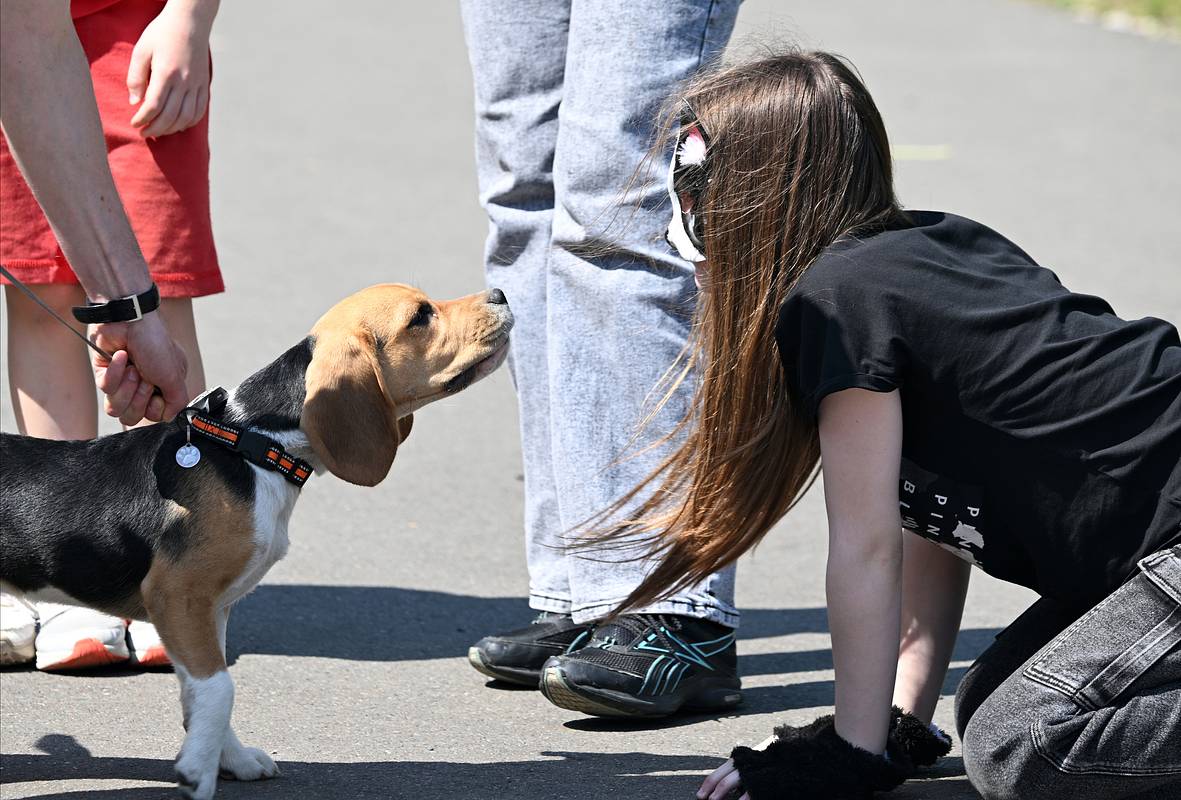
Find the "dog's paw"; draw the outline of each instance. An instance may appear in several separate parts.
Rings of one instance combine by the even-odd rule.
[[[188,800],[212,800],[216,791],[217,777],[217,771],[206,769],[194,763],[186,763],[186,759],[183,758],[175,764],[175,771],[180,795]]]
[[[238,745],[232,748],[228,747],[223,749],[220,759],[220,770],[223,777],[231,778],[241,781],[251,781],[272,778],[280,774],[280,770],[273,760],[263,751],[257,748]]]

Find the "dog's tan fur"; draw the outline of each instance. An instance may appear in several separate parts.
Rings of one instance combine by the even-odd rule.
[[[432,301],[413,287],[388,284],[369,288],[336,304],[313,327],[314,344],[305,374],[305,392],[299,431],[285,431],[284,448],[345,480],[367,486],[380,482],[388,473],[397,450],[412,428],[414,411],[496,368],[503,358],[512,321],[502,294],[482,293],[446,302]],[[215,469],[184,472],[184,504],[159,496],[161,518],[175,547],[155,549],[137,594],[107,602],[107,610],[153,621],[180,677],[187,738],[176,763],[184,794],[203,800],[212,797],[219,768],[245,781],[277,774],[275,765],[263,751],[243,747],[228,725],[234,690],[226,672],[224,635],[230,606],[255,586],[267,569],[287,552],[287,519],[299,491],[277,474],[254,466],[254,500],[236,494]],[[429,324],[410,324],[428,306],[432,312]]]
[[[199,477],[203,484],[186,523],[195,526],[200,545],[186,551],[175,561],[163,554],[158,554],[141,586],[143,602],[151,621],[157,628],[171,658],[185,667],[193,677],[204,678],[225,668],[225,658],[219,643],[216,616],[223,597],[245,569],[256,548],[255,529],[250,505],[228,492],[223,484],[208,474]]]

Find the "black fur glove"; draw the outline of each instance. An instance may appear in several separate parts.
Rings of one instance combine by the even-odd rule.
[[[775,729],[777,740],[761,751],[745,747],[736,747],[730,754],[740,775],[743,787],[753,800],[869,800],[875,791],[888,791],[902,783],[914,769],[908,758],[890,744],[887,758],[856,747],[837,735],[832,715],[826,715],[803,727],[781,726]]]
[[[889,734],[889,750],[892,759],[895,751],[903,755],[910,766],[909,778],[920,767],[933,765],[940,757],[947,755],[951,748],[951,737],[937,727],[925,723],[913,715],[894,705],[892,710]]]
[[[865,751],[844,740],[836,733],[832,715],[826,715],[803,727],[781,726],[775,729],[776,740],[762,752],[745,747],[735,748],[731,755],[742,779],[743,788],[753,800],[809,799],[856,800],[870,798],[875,791],[889,791],[917,772],[918,767],[931,765],[951,750],[951,739],[947,734],[895,706],[892,710],[886,758]]]

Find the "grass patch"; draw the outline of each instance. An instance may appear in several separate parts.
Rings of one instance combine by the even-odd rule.
[[[1181,0],[1041,0],[1063,8],[1100,15],[1105,15],[1115,12],[1123,12],[1132,16],[1153,21],[1174,31],[1181,30]]]

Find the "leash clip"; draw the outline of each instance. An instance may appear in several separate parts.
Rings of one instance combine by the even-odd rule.
[[[202,408],[207,408],[211,399],[221,392],[222,402],[224,406],[225,391],[219,387],[207,391],[194,400],[191,405],[182,410],[181,415],[184,419],[185,443],[176,451],[175,458],[178,465],[185,469],[189,469],[197,465],[201,459],[201,450],[192,443],[193,418],[199,413]]]

